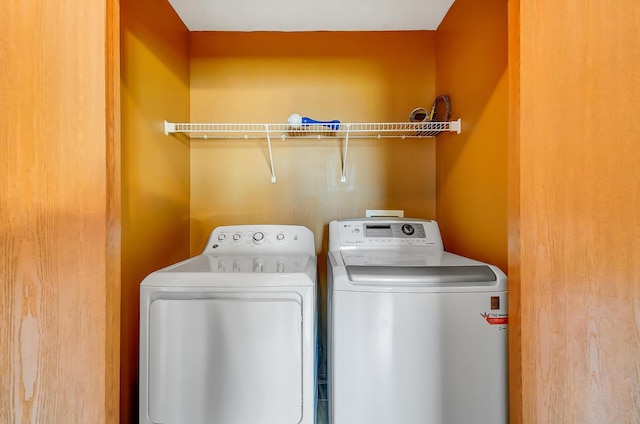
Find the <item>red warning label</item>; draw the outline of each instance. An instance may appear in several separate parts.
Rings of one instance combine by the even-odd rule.
[[[485,313],[481,313],[481,315],[489,325],[504,325],[508,324],[508,315],[504,314],[499,314],[491,313],[483,312]]]

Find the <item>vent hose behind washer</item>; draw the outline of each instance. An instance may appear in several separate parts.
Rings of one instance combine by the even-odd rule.
[[[429,122],[437,121],[441,121],[441,122],[449,120],[451,115],[451,106],[449,97],[446,95],[441,95],[436,97],[433,103],[431,111],[429,117]],[[437,112],[437,107],[439,102],[443,103],[445,107],[445,114],[442,119],[438,119]]]

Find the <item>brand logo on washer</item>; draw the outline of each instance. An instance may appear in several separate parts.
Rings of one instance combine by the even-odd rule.
[[[485,320],[488,324],[493,325],[504,325],[508,324],[508,314],[500,313],[495,313],[493,312],[489,313],[485,312],[480,314]]]

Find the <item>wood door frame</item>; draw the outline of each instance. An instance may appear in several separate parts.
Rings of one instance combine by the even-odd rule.
[[[121,310],[121,139],[120,80],[120,0],[106,0],[106,40],[105,61],[106,119],[107,209],[107,256],[106,295],[105,357],[105,423],[120,423],[120,332]]]

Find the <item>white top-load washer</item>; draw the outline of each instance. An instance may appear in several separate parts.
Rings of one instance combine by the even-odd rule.
[[[316,294],[317,264],[313,232],[304,227],[280,225],[245,225],[218,227],[212,232],[202,254],[152,273],[143,280],[140,289],[140,365],[139,417],[141,424],[313,424],[315,417]]]
[[[496,267],[444,251],[436,221],[393,218],[370,218],[332,221],[329,228],[328,281],[328,369],[329,415],[331,424],[504,424],[508,422],[507,325],[507,277]]]

